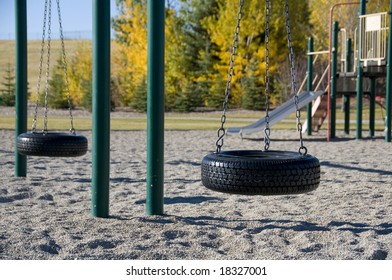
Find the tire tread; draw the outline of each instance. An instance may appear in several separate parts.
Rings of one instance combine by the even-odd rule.
[[[279,159],[274,159],[239,157],[223,157],[218,154],[214,153],[203,158],[201,169],[202,181],[203,185],[212,190],[227,193],[253,195],[276,195],[299,194],[315,190],[319,186],[320,180],[320,165],[318,159],[309,155],[303,157],[299,155],[295,158]]]
[[[84,136],[77,134],[53,133],[32,133],[28,132],[22,134],[17,137],[17,148],[19,153],[23,155],[32,156],[64,157],[75,157],[84,155],[87,151],[88,147],[88,141]]]

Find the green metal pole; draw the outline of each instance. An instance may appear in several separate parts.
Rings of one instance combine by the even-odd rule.
[[[356,139],[361,139],[362,137],[362,117],[363,101],[362,103],[363,95],[363,68],[361,67],[361,63],[360,59],[361,55],[361,39],[362,35],[361,26],[360,28],[361,23],[359,24],[358,33],[358,48],[357,75],[357,84],[356,88],[357,94],[357,101],[356,110],[357,108],[356,117]],[[360,15],[365,15],[366,13],[366,0],[361,0],[360,3]]]
[[[307,87],[307,91],[312,91],[312,83],[313,77],[312,73],[313,69],[313,55],[308,55],[307,66],[308,70]],[[307,135],[311,135],[312,133],[312,102],[310,102],[307,106]],[[308,45],[308,52],[313,52],[314,50],[313,42],[313,38],[309,36]]]
[[[330,139],[331,138],[335,138],[336,136],[336,101],[337,83],[336,79],[337,71],[337,63],[338,41],[338,37],[339,27],[338,22],[335,21],[333,24],[332,46],[332,50],[331,71],[331,89],[330,93],[331,99],[331,105],[330,109],[331,113]]]
[[[163,215],[163,195],[164,189],[163,185],[164,175],[164,43],[165,39],[164,35],[165,19],[165,0],[148,0],[148,76],[147,97],[148,101],[147,108],[147,172],[146,185],[147,189],[146,194],[146,209],[147,215]]]
[[[348,95],[344,95],[343,97],[344,117],[344,130],[346,134],[349,134],[350,130],[350,96]],[[351,55],[352,49],[351,51],[352,42],[350,38],[346,40],[346,57],[345,72],[350,72],[351,68]]]
[[[18,135],[27,131],[27,19],[26,0],[15,0],[16,36],[16,100],[15,107],[16,113],[15,136],[15,142]],[[15,177],[26,177],[27,161],[25,156],[19,154],[15,144]]]
[[[386,114],[385,135],[385,141],[387,142],[391,142],[392,116],[392,27],[392,1],[390,1],[389,21],[389,25],[388,46],[387,68],[386,87]]]
[[[357,82],[356,89],[357,93],[356,104],[356,139],[361,139],[362,137],[362,122],[363,96],[363,69],[361,66],[357,66]],[[359,50],[359,45],[358,48]]]
[[[369,136],[374,137],[375,133],[375,98],[376,82],[376,78],[372,77],[371,79],[370,77],[370,101],[369,120]]]
[[[92,117],[92,215],[96,217],[102,217],[104,218],[109,216],[109,191],[110,169],[110,0],[93,0],[93,97],[92,108],[93,112]]]
[[[352,65],[351,64],[352,47],[352,42],[351,38],[348,38],[346,41],[346,60],[345,71],[350,73]]]

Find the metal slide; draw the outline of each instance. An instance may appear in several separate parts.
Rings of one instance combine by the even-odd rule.
[[[269,113],[269,125],[271,126],[281,121],[286,117],[296,111],[296,106],[292,97],[291,99],[281,105]],[[247,126],[242,127],[238,128],[234,127],[232,128],[228,128],[226,132],[228,134],[249,134],[262,131],[265,127],[265,116],[257,121]],[[325,91],[319,91],[313,92],[303,91],[297,96],[299,97],[298,104],[299,108],[306,106],[310,102],[314,100],[318,97],[325,93]]]

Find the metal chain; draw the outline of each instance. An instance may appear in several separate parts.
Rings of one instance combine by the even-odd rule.
[[[265,95],[266,99],[265,103],[266,109],[266,114],[265,118],[266,126],[264,130],[264,150],[268,150],[270,146],[270,133],[271,131],[269,126],[269,122],[270,96],[270,92],[269,85],[270,81],[269,68],[269,42],[270,24],[270,20],[271,4],[269,0],[266,0],[266,7],[265,30],[265,58],[266,62],[265,79]]]
[[[51,6],[52,2],[53,1],[49,0],[48,13],[48,28],[47,49],[47,57],[46,72],[45,93],[45,107],[44,124],[44,128],[42,132],[47,133],[48,112],[48,105],[49,85],[50,64],[51,44]]]
[[[216,142],[216,152],[219,153],[223,145],[223,139],[226,133],[224,126],[226,119],[226,113],[230,95],[231,89],[232,76],[234,75],[234,63],[239,42],[240,22],[241,24],[243,5],[244,7],[244,0],[239,0],[239,8],[237,16],[237,23],[234,34],[234,39],[232,45],[230,59],[230,64],[228,72],[228,80],[226,85],[225,94],[225,98],[223,104],[223,110],[221,118],[221,126],[217,132],[218,136],[218,140]]]
[[[39,71],[37,87],[37,95],[35,107],[33,120],[32,127],[32,132],[36,132],[37,119],[39,102],[41,84],[42,72],[43,61],[45,44],[46,24],[47,15],[48,1],[49,0],[45,0],[44,16],[43,23],[43,29],[41,45],[40,60],[39,67]]]
[[[288,41],[288,45],[290,54],[289,55],[291,75],[291,88],[294,94],[294,100],[296,108],[297,130],[299,131],[300,137],[300,144],[299,153],[304,156],[307,154],[307,149],[304,145],[303,143],[302,128],[302,124],[300,118],[301,117],[299,105],[299,100],[297,88],[297,79],[295,66],[293,46],[292,43],[292,37],[290,25],[288,0],[285,0],[284,7],[286,23],[287,37]]]
[[[67,64],[65,48],[64,40],[62,23],[60,5],[59,0],[56,0],[57,4],[58,17],[59,21],[59,27],[62,50],[62,53],[63,67],[65,78],[65,83],[67,96],[68,110],[69,108],[70,124],[71,126],[70,131],[73,135],[75,132],[73,121],[72,107],[70,94],[68,78]]]

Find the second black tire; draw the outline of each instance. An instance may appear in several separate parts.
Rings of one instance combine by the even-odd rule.
[[[303,156],[296,152],[280,151],[236,150],[209,154],[202,159],[201,171],[202,183],[206,187],[212,190],[226,193],[252,195],[276,195],[299,194],[315,190],[319,186],[320,180],[320,165],[319,161],[316,157],[309,155]]]

